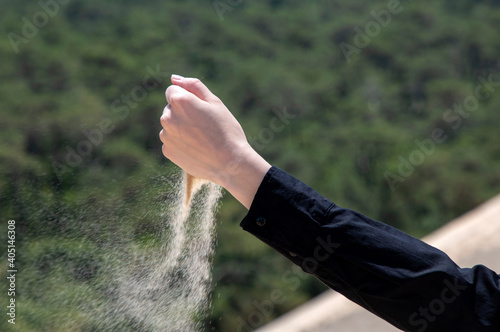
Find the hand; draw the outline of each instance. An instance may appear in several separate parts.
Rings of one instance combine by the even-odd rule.
[[[172,84],[166,91],[166,97],[168,104],[165,108],[161,117],[161,122],[163,129],[160,133],[160,138],[163,143],[162,152],[169,159],[190,174],[196,177],[209,180],[224,187],[245,206],[249,208],[260,183],[271,166],[251,148],[239,123],[218,97],[213,94],[202,82],[194,78],[188,78],[172,75]]]

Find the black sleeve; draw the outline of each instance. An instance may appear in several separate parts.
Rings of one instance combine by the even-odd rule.
[[[331,288],[400,329],[411,331],[500,331],[500,276],[482,265],[471,268],[460,268],[443,252],[394,228],[351,210],[339,207],[303,183],[273,166],[263,179],[249,211],[241,224],[242,228],[251,233],[301,267],[306,273],[311,273]]]

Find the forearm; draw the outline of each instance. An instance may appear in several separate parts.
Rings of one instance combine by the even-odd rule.
[[[252,149],[248,146],[240,156],[234,158],[226,164],[229,165],[216,175],[217,182],[226,189],[243,205],[249,210],[256,193],[264,177],[271,167],[271,165]]]
[[[251,148],[239,123],[221,101],[197,79],[172,76],[172,85],[166,91],[167,106],[161,117],[162,130],[160,134],[163,154],[193,176],[215,182],[223,186],[250,211],[242,223],[242,227],[264,241],[298,265],[350,299],[398,327],[409,330],[424,330],[429,325],[429,331],[495,331],[500,328],[500,283],[498,275],[484,267],[473,269],[460,269],[442,252],[393,228],[350,210],[340,208],[298,180],[270,165]],[[429,310],[437,298],[447,305],[439,309],[440,314],[429,315]]]
[[[313,274],[330,287],[401,329],[416,331],[423,330],[432,331],[455,330],[493,331],[498,328],[500,293],[498,275],[482,266],[473,269],[461,269],[444,253],[400,231],[355,212],[335,205],[304,184],[276,168],[272,168],[259,188],[249,213],[242,222],[242,227],[270,245],[309,273]],[[435,314],[436,299],[440,301],[444,295],[443,308],[439,307],[439,315]]]

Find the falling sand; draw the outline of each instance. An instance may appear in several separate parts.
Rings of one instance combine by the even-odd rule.
[[[110,274],[114,277],[112,288],[108,287],[107,292],[112,294],[114,305],[102,309],[102,326],[138,331],[201,331],[201,322],[210,304],[211,268],[211,259],[214,248],[214,212],[221,193],[220,187],[208,181],[198,179],[184,173],[182,181],[176,184],[175,196],[170,203],[174,205],[164,213],[168,224],[168,230],[161,235],[162,243],[161,249],[147,254],[140,254],[137,250],[123,256],[121,264],[112,264],[118,268]],[[118,326],[109,320],[125,322]]]
[[[184,172],[185,182],[185,204],[188,208],[189,207],[193,193],[195,193],[200,189],[203,184],[207,183],[207,181],[202,179],[197,178],[193,176],[188,173]]]

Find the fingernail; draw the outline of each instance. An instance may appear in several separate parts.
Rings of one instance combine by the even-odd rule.
[[[184,77],[179,75],[173,74],[171,76],[172,81],[173,80],[178,81],[183,79]]]

